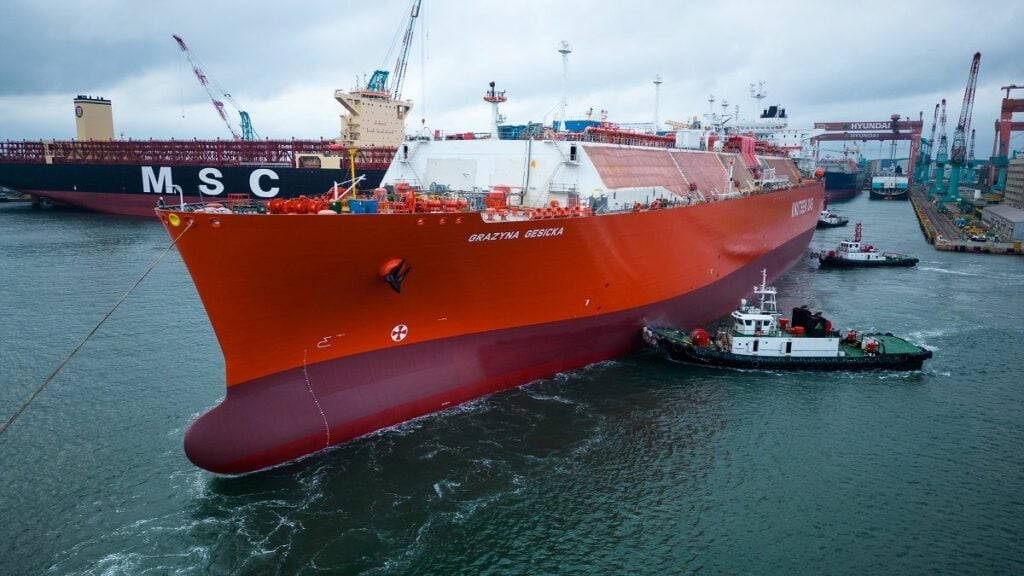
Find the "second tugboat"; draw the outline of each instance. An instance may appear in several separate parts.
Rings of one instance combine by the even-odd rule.
[[[911,267],[916,265],[919,260],[911,256],[887,252],[878,252],[871,244],[862,244],[862,224],[858,222],[855,227],[855,236],[853,240],[843,240],[837,249],[817,254],[820,268],[886,267]]]
[[[713,340],[705,330],[696,327],[689,335],[678,329],[654,326],[644,327],[643,338],[648,344],[663,349],[675,360],[703,365],[739,368],[821,370],[919,370],[925,360],[932,357],[932,352],[891,334],[861,334],[851,330],[844,335],[832,327],[831,322],[819,313],[813,313],[805,306],[794,308],[791,321],[777,312],[776,289],[766,285],[766,271],[762,270],[762,284],[754,287],[754,295],[760,297],[759,305],[748,305],[745,299],[731,315],[733,321],[731,329],[720,329]]]
[[[827,199],[825,205],[819,214],[818,221],[816,225],[816,229],[822,229],[846,226],[848,224],[849,220],[838,215],[830,211],[827,206]]]

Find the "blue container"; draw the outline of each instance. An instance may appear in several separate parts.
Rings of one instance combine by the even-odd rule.
[[[351,199],[349,202],[349,207],[350,213],[357,214],[373,214],[378,212],[378,201],[373,199]]]

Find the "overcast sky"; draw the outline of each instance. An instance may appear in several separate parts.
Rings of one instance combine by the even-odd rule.
[[[510,97],[502,110],[511,123],[552,120],[561,97],[562,64],[557,49],[561,40],[570,42],[568,116],[606,109],[612,122],[648,122],[655,116],[654,75],[662,76],[659,119],[685,120],[708,111],[708,94],[740,106],[740,117],[753,117],[759,110],[748,86],[764,80],[768,96],[762,104],[781,104],[789,111],[791,127],[810,127],[815,121],[881,121],[895,113],[916,118],[923,111],[927,137],[935,103],[946,97],[950,140],[959,115],[972,54],[982,52],[973,121],[979,158],[989,156],[1003,85],[1024,83],[1024,1],[891,0],[683,1],[423,0],[402,95],[416,103],[407,130],[423,125],[452,132],[488,130],[490,108],[480,99],[492,79]],[[334,89],[352,89],[376,68],[393,69],[402,28],[407,24],[411,0],[253,1],[244,2],[111,0],[78,1],[0,0],[0,139],[64,139],[74,137],[73,99],[78,93],[112,99],[116,134],[132,138],[230,138],[170,34],[180,34],[205,67],[207,74],[234,96],[262,138],[336,138],[342,108],[333,98]],[[876,142],[861,145],[872,158],[882,150]]]

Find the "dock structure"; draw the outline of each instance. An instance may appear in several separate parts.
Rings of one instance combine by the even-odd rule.
[[[949,217],[941,213],[937,203],[941,201],[941,197],[934,200],[930,199],[926,189],[922,186],[914,185],[911,189],[910,199],[920,226],[925,238],[936,250],[962,252],[1020,255],[1024,253],[1020,241],[1006,242],[977,241],[965,236]]]

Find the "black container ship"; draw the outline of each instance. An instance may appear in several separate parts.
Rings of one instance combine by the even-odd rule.
[[[129,141],[95,142],[60,141],[38,142],[0,142],[0,185],[31,196],[35,203],[51,203],[111,214],[151,217],[160,197],[166,198],[166,202],[210,202],[232,198],[257,199],[289,198],[304,194],[327,192],[337,183],[344,188],[351,179],[352,165],[347,155],[329,149],[333,142],[306,140],[272,141],[196,141]],[[372,148],[357,150],[355,166],[357,173],[363,177],[360,187],[378,186],[395,149]],[[333,159],[336,167],[323,167],[324,161]]]
[[[31,196],[33,203],[62,205],[111,214],[151,217],[161,197],[166,203],[268,200],[324,193],[336,186],[345,188],[358,176],[360,189],[378,186],[404,136],[404,117],[412,103],[393,99],[388,93],[370,90],[336,91],[334,96],[350,113],[342,116],[342,135],[336,140],[114,140],[110,100],[79,95],[75,100],[77,140],[0,141],[0,186]]]

